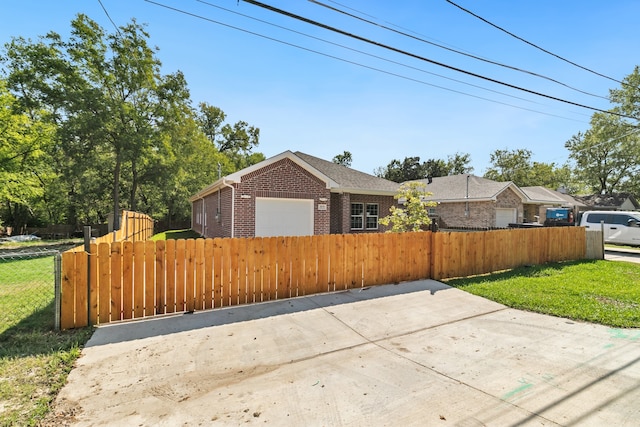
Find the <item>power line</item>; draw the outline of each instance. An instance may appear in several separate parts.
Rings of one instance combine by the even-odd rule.
[[[261,19],[231,10],[211,3],[203,0],[196,0],[199,2],[220,10],[258,22],[294,33],[306,37],[348,50],[383,61],[427,74],[435,76],[458,83],[476,88],[501,95],[540,105],[544,105],[537,102],[521,97],[491,89],[439,74],[406,64],[376,55],[360,50],[341,44],[308,34]]]
[[[477,60],[537,77],[542,78],[570,89],[590,96],[608,100],[608,98],[603,96],[591,93],[571,86],[567,84],[547,76],[531,71],[517,67],[502,63],[464,52],[412,35],[361,17],[321,2],[317,0],[307,0],[310,2],[361,21],[413,39],[442,49]]]
[[[514,108],[544,115],[582,123],[586,123],[584,121],[527,108],[475,95],[430,83],[424,81],[366,65],[350,60],[342,58],[288,42],[228,24],[190,12],[170,6],[151,0],[143,0],[146,2],[189,16],[196,18],[229,28],[268,40],[333,59],[346,63],[382,73],[388,75],[417,83],[470,97]]]
[[[450,0],[445,0],[450,4],[495,28],[539,50],[565,62],[596,75],[624,85],[626,83],[598,72],[569,60],[561,56],[547,50],[523,38],[516,35],[478,15],[467,9],[466,9]]]
[[[118,27],[112,19],[104,5],[103,6],[102,0],[98,0],[99,3],[107,17],[112,24],[116,30],[116,32],[121,36],[120,31]]]
[[[364,42],[370,44],[423,61],[458,72],[488,81],[528,93],[583,108],[601,112],[618,116],[625,118],[634,119],[633,117],[610,111],[567,100],[557,97],[528,89],[475,73],[446,64],[394,47],[362,37],[334,27],[295,14],[255,0],[242,0],[245,2],[300,21]]]

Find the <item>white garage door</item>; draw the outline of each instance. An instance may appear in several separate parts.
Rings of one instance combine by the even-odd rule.
[[[514,208],[496,208],[496,227],[501,228],[507,228],[510,223],[516,223],[517,217],[516,219],[517,210]]]
[[[313,200],[302,199],[262,198],[256,197],[255,224],[255,237],[284,236],[291,236],[314,235],[313,205],[314,206]]]

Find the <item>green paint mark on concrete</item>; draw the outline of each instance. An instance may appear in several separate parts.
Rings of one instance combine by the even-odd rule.
[[[614,329],[610,329],[609,332],[610,333],[612,338],[629,340],[632,341],[636,341],[640,340],[640,331],[626,331],[621,329],[615,328]]]
[[[503,400],[507,400],[519,394],[532,387],[535,384],[533,384],[529,382],[525,379],[521,379],[518,381],[522,384],[504,395],[502,399]]]

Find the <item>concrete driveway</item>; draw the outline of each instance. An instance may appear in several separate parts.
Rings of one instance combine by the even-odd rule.
[[[640,250],[633,249],[619,248],[607,246],[605,249],[605,259],[613,261],[623,261],[627,262],[640,263]]]
[[[99,327],[89,342],[56,402],[58,421],[78,425],[157,426],[210,425],[373,426],[509,426],[524,425],[636,426],[640,425],[640,330],[622,330],[515,310],[433,281],[421,281],[233,308]]]

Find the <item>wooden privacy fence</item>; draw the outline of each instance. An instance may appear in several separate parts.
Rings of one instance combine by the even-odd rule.
[[[65,329],[161,314],[199,310],[287,298],[324,292],[431,278],[440,279],[486,273],[523,265],[585,258],[586,231],[580,227],[554,227],[535,229],[518,229],[478,232],[435,232],[329,235],[298,237],[289,237],[119,242],[92,244],[90,252],[64,252],[62,259],[61,328]]]
[[[154,220],[149,216],[145,214],[137,212],[123,210],[120,223],[120,229],[114,231],[103,236],[99,237],[94,240],[95,244],[125,241],[145,241],[149,239],[153,236],[154,228]],[[84,251],[84,244],[69,250],[73,252],[79,252]]]

